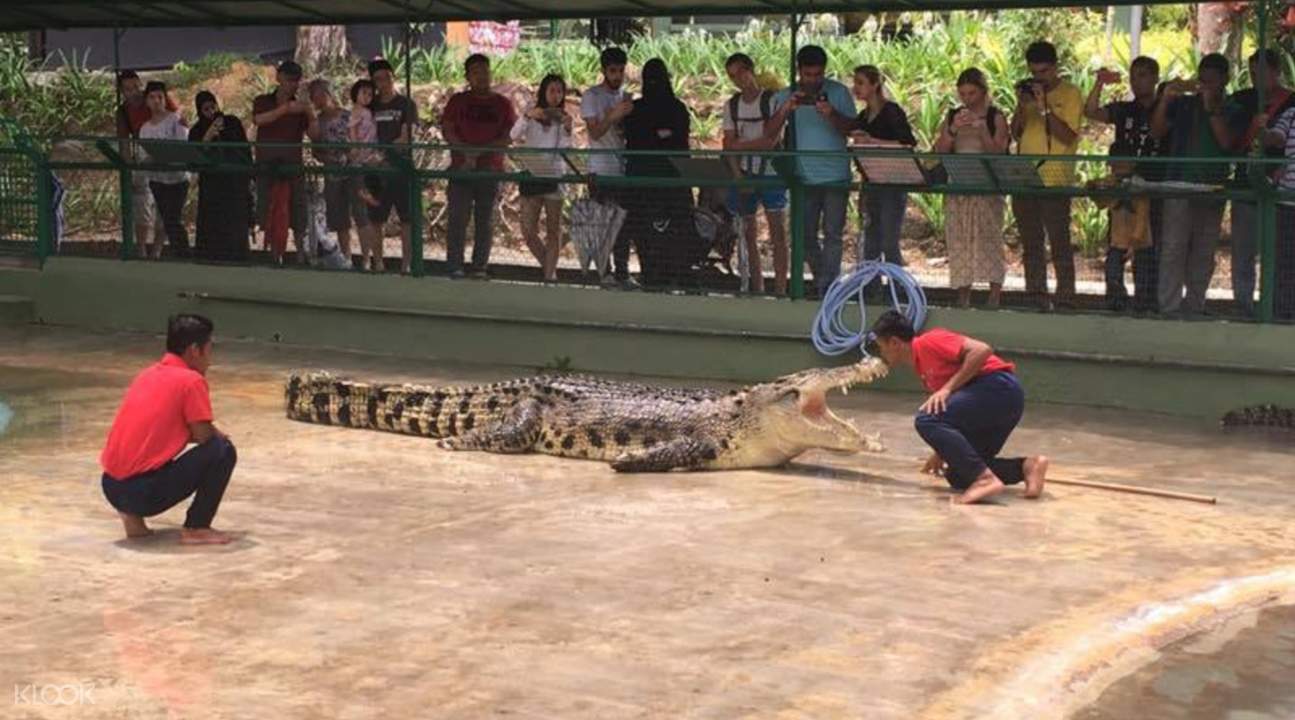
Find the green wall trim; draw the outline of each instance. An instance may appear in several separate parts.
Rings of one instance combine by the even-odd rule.
[[[101,331],[161,332],[166,314],[183,310],[202,312],[216,320],[219,334],[271,342],[350,349],[442,360],[539,367],[565,366],[588,371],[752,381],[811,366],[846,361],[817,355],[807,335],[817,304],[759,298],[704,297],[508,283],[168,263],[164,264],[54,257],[39,271],[0,268],[0,294],[32,297],[37,321]],[[1125,408],[1211,418],[1240,405],[1267,402],[1295,405],[1295,327],[1221,322],[1195,323],[1103,316],[933,308],[928,323],[982,338],[1016,361],[1030,395],[1035,400]],[[920,389],[908,373],[899,372],[878,386],[911,392]]]

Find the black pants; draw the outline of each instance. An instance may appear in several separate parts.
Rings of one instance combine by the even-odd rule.
[[[183,221],[183,212],[189,185],[186,181],[179,183],[166,183],[150,182],[150,187],[172,251],[178,257],[189,257],[191,253],[187,230]]]
[[[1014,374],[1009,372],[996,372],[972,381],[952,394],[943,413],[937,414],[919,413],[914,423],[921,438],[947,463],[946,480],[955,490],[966,490],[987,467],[1006,485],[1024,482],[1024,458],[998,458],[998,454],[1022,417],[1024,408],[1024,391]]]
[[[117,480],[104,473],[102,480],[103,491],[110,504],[118,511],[143,517],[155,516],[173,507],[191,495],[196,496],[188,511],[184,527],[190,529],[209,528],[216,513],[235,466],[237,458],[235,449],[230,440],[217,436],[191,449],[157,470],[135,476],[125,480]]]
[[[475,180],[452,180],[448,185],[447,195],[448,205],[447,267],[450,272],[461,271],[463,267],[468,222],[471,216],[474,226],[472,264],[474,270],[485,270],[489,262],[492,247],[494,208],[499,184],[495,181]]]
[[[1140,310],[1154,310],[1157,305],[1158,262],[1156,246],[1145,248],[1132,251],[1135,293],[1134,300],[1136,308]],[[1106,287],[1106,299],[1113,310],[1122,310],[1128,305],[1129,295],[1124,279],[1124,270],[1130,251],[1122,248],[1108,247],[1105,263]]]

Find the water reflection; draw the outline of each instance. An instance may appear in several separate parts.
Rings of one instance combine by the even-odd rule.
[[[1200,720],[1220,718],[1244,718],[1248,720],[1289,720],[1295,713],[1295,626],[1295,605],[1265,609],[1215,632],[1179,641],[1167,647],[1157,661],[1116,682],[1091,706],[1075,715],[1076,720],[1113,720],[1129,718],[1144,720]]]

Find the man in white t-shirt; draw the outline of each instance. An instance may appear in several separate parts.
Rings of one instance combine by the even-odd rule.
[[[736,53],[726,60],[726,71],[729,78],[739,90],[724,106],[723,133],[723,149],[728,150],[767,150],[778,146],[778,135],[766,133],[765,125],[771,114],[773,92],[759,88],[752,59],[744,53]],[[757,209],[763,205],[771,239],[774,247],[775,293],[782,296],[786,293],[789,262],[789,253],[784,217],[788,199],[784,189],[758,189],[735,187],[729,190],[728,206],[730,211],[742,218],[748,262],[748,270],[751,292],[764,293],[763,270],[757,240]],[[744,178],[777,176],[771,158],[757,155],[727,157],[734,170]]]
[[[633,103],[623,87],[627,57],[623,49],[612,47],[603,50],[600,57],[603,82],[584,93],[581,103],[581,115],[586,123],[590,150],[621,151],[625,149],[625,141],[620,122],[633,110]],[[601,268],[604,286],[618,286],[631,290],[635,285],[629,274],[629,238],[623,231],[616,240],[613,250],[614,274],[608,274],[608,268]],[[617,152],[590,153],[588,164],[589,172],[596,176],[620,176],[624,174],[623,157]],[[593,198],[598,201],[614,203],[629,209],[617,187],[599,187],[594,179]]]

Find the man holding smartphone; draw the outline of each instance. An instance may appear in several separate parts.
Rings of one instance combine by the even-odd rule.
[[[1032,77],[1017,84],[1017,107],[1011,122],[1011,133],[1018,142],[1018,153],[1025,155],[1074,155],[1078,147],[1078,132],[1083,106],[1083,98],[1078,88],[1060,77],[1057,68],[1057,50],[1051,43],[1040,41],[1028,46],[1025,57]],[[1051,248],[1052,261],[1056,276],[1056,306],[1073,307],[1075,292],[1075,265],[1070,233],[1071,201],[1069,197],[1024,195],[1012,198],[1012,204],[1023,246],[1027,293],[1037,298],[1044,309],[1051,308],[1047,283],[1047,245]],[[1073,185],[1075,178],[1074,163],[1069,161],[1044,161],[1038,167],[1043,184],[1049,188]]]
[[[1152,134],[1167,141],[1170,156],[1216,158],[1231,156],[1237,140],[1245,133],[1247,121],[1242,110],[1228,98],[1226,91],[1230,73],[1230,64],[1222,54],[1212,53],[1200,59],[1197,80],[1175,80],[1168,83],[1152,118]],[[1160,313],[1194,315],[1203,313],[1207,290],[1215,268],[1215,253],[1220,237],[1225,200],[1206,196],[1165,199],[1158,283]],[[1173,164],[1168,167],[1167,180],[1207,185],[1224,185],[1230,169],[1226,162]]]
[[[766,135],[776,135],[791,123],[789,138],[796,150],[833,151],[839,154],[832,157],[797,157],[797,173],[806,185],[805,198],[804,230],[807,258],[813,272],[817,293],[821,296],[840,273],[848,188],[851,177],[850,159],[847,153],[847,138],[854,128],[857,111],[852,94],[844,84],[826,78],[827,54],[820,46],[807,45],[797,52],[798,82],[794,87],[782,90],[773,97],[774,112],[766,123]],[[820,225],[824,236],[819,240]]]
[[[1131,63],[1128,84],[1133,96],[1133,100],[1120,100],[1101,105],[1102,90],[1122,80],[1118,72],[1103,68],[1096,73],[1096,81],[1085,105],[1085,116],[1091,121],[1115,126],[1115,146],[1129,148],[1137,157],[1155,157],[1164,155],[1164,144],[1151,132],[1151,118],[1159,98],[1160,67],[1155,59],[1141,55]],[[1157,304],[1157,250],[1154,244],[1160,232],[1160,222],[1163,212],[1163,200],[1153,199],[1150,207],[1152,246],[1136,250],[1133,255],[1134,280],[1135,284],[1134,308],[1139,311],[1153,311]],[[1121,269],[1116,283],[1108,279],[1107,296],[1114,310],[1122,309],[1128,299],[1123,277],[1124,249],[1111,248]],[[1146,181],[1160,181],[1164,179],[1166,165],[1157,163],[1138,163],[1134,173]]]

